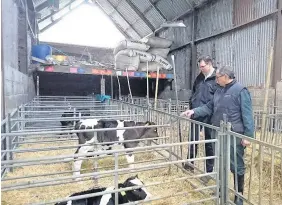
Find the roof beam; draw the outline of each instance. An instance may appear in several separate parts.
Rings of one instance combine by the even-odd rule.
[[[276,37],[274,43],[274,53],[273,70],[273,74],[272,85],[275,89],[276,87],[277,82],[281,81],[282,77],[282,58],[281,60],[282,52],[282,0],[278,0],[277,5],[278,10],[277,14],[276,27]],[[277,102],[276,103],[278,106]]]
[[[136,13],[143,21],[151,30],[153,33],[155,30],[154,26],[149,22],[149,21],[139,10],[130,0],[125,0],[128,4]]]
[[[192,2],[192,4],[190,0],[186,0],[186,3],[192,8],[194,8],[194,2]]]
[[[149,0],[149,2],[151,5],[162,17],[163,18],[167,21],[167,19],[160,9],[151,1],[153,0]]]
[[[24,0],[20,0],[21,3],[25,13],[25,20],[31,32],[34,39],[36,38],[36,35],[30,22],[29,16],[30,18],[28,11],[29,10],[28,6],[28,2]]]
[[[38,23],[39,23],[49,18],[62,10],[69,6],[77,0],[72,0],[64,6],[59,10],[54,12],[54,11],[50,14],[39,20]]]
[[[128,22],[128,20],[123,17],[123,16],[115,7],[111,2],[107,0],[107,1],[115,11],[116,12],[118,13],[120,17],[124,20],[135,33],[141,38],[140,34],[139,34],[135,28]],[[109,15],[108,13],[107,15]],[[97,0],[96,1],[97,3]]]
[[[48,0],[44,1],[41,5],[40,3],[39,5],[35,7],[35,10],[38,12],[49,6]]]
[[[162,0],[157,0],[153,3],[156,4]]]
[[[35,34],[36,36],[37,34],[36,30],[37,24],[36,15],[34,3],[34,0],[31,1],[27,0],[26,0],[28,12],[30,17],[31,17],[30,22],[31,20],[32,27]]]
[[[83,1],[74,8],[70,8],[69,11],[69,12],[66,13],[59,18],[54,21],[48,25],[44,27],[44,28],[39,31],[42,32],[43,32],[59,22],[60,21],[66,16],[70,13],[70,11],[72,11],[76,9],[85,2]]]
[[[31,7],[29,8],[33,10],[31,11],[35,11],[35,7],[34,0],[30,0],[32,1],[27,1],[27,4]]]
[[[99,2],[95,1],[96,4],[102,11],[109,19],[115,26],[126,38],[130,38],[130,36],[124,31],[122,29],[118,24],[114,22],[112,18],[111,19],[110,14],[109,16],[100,4]]]
[[[185,17],[186,16],[187,16],[193,13],[196,8],[199,9],[203,7],[216,1],[217,0],[208,0],[210,1],[206,1],[198,6],[197,7],[195,6],[191,9],[188,10],[181,14],[177,16],[173,19],[170,21],[175,21]],[[142,38],[144,38],[148,37],[165,29],[166,28],[164,28],[161,26],[154,31],[156,32],[153,32],[144,37]],[[160,0],[156,2],[155,3],[155,4],[160,1]]]

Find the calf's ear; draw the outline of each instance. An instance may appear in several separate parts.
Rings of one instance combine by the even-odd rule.
[[[147,126],[151,125],[151,122],[147,121],[146,120],[145,126]]]

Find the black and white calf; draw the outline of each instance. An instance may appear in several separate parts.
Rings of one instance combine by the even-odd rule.
[[[129,140],[135,140],[147,138],[157,138],[158,136],[157,128],[147,127],[147,126],[156,124],[152,122],[140,122],[119,120],[89,119],[85,119],[87,120],[82,120],[78,122],[75,126],[76,130],[90,129],[113,128],[119,128],[141,126],[145,126],[142,128],[136,128],[124,130],[118,130],[95,132],[91,132],[77,133],[79,144],[85,146],[78,147],[75,153],[78,154],[85,154],[88,152],[103,150],[109,150],[115,144],[114,142],[121,142],[119,143],[116,144],[121,144],[125,148],[132,148],[137,147],[139,143],[138,141],[130,142],[122,142],[120,141]],[[80,175],[80,171],[82,163],[82,160],[78,160],[74,162],[74,176]],[[104,143],[106,144],[101,146],[99,150],[94,150],[94,146],[92,145],[87,146],[87,144],[95,143],[93,142]],[[127,153],[126,157],[129,164],[134,163],[134,155]]]
[[[79,117],[79,113],[81,113],[81,116],[90,116],[90,111],[83,112],[79,110],[75,113],[73,112],[75,111],[65,111],[62,115],[61,117],[64,118],[72,118],[76,117],[77,118]],[[74,124],[78,123],[80,121],[78,120],[61,120],[60,122],[62,126],[62,127],[67,128],[73,128]]]
[[[114,205],[115,203],[115,194],[113,193],[108,193],[110,194],[106,194],[99,196],[91,197],[83,199],[76,200],[72,200],[65,202],[56,203],[55,205]],[[127,191],[123,191],[118,193],[118,204],[122,204],[136,201],[149,199],[153,196],[147,191],[148,190],[144,187],[141,188]],[[140,185],[141,186],[145,184],[139,179],[137,175],[129,178],[123,183],[118,184],[119,189],[120,188],[126,188]],[[97,188],[91,189],[84,191],[75,193],[69,196],[70,197],[83,195],[96,193],[106,191],[111,191],[115,189],[114,187],[109,187],[107,188],[103,187],[101,188]]]

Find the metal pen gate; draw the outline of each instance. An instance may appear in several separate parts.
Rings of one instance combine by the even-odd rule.
[[[281,147],[269,144],[265,142],[250,139],[245,136],[231,132],[227,122],[223,122],[219,128],[179,117],[171,112],[173,105],[169,105],[166,111],[156,110],[140,105],[135,105],[119,101],[109,101],[102,103],[90,98],[76,97],[44,97],[40,96],[17,110],[18,114],[6,119],[3,124],[8,126],[13,124],[13,128],[18,128],[2,134],[1,139],[9,139],[8,147],[1,150],[2,161],[1,166],[2,172],[9,171],[2,176],[2,195],[4,200],[25,193],[29,197],[33,196],[29,189],[38,194],[37,190],[41,191],[34,201],[30,200],[21,203],[47,204],[79,198],[79,197],[63,198],[78,190],[84,190],[93,186],[93,184],[101,186],[117,186],[118,182],[128,176],[138,172],[144,179],[145,186],[153,193],[153,197],[145,202],[153,204],[162,204],[166,202],[174,204],[194,204],[198,203],[205,204],[232,204],[233,196],[236,191],[233,187],[232,178],[229,173],[230,160],[229,153],[237,151],[227,146],[235,139],[246,138],[252,142],[252,147],[246,149],[247,179],[245,185],[244,199],[247,204],[257,204],[270,202],[270,204],[280,203],[281,197],[279,183],[281,175]],[[148,139],[139,139],[141,146],[127,149],[133,152],[137,160],[134,168],[128,168],[128,164],[123,161],[124,150],[98,151],[100,156],[85,154],[91,160],[97,162],[92,165],[86,163],[80,176],[81,182],[76,182],[70,167],[74,159],[74,150],[78,145],[75,137],[68,135],[69,132],[78,132],[68,128],[63,128],[58,124],[60,120],[68,120],[75,121],[86,117],[81,116],[69,118],[61,118],[62,112],[71,110],[75,112],[79,109],[82,111],[87,110],[91,112],[91,117],[119,119],[139,121],[152,121],[156,123],[153,127],[158,128],[159,138],[153,140],[151,144],[147,143]],[[211,140],[206,140],[202,138],[198,141],[192,141],[188,131],[194,125],[208,126],[215,132],[217,137]],[[195,146],[199,145],[199,152],[197,157],[193,159],[187,159],[188,147]],[[215,148],[214,156],[206,157],[204,151],[205,143],[213,143]],[[212,158],[216,160],[213,172],[206,173],[205,161]],[[194,162],[194,173],[186,171],[182,168],[183,162]],[[128,190],[133,188],[118,189],[118,188],[107,193],[114,193]],[[266,176],[269,176],[269,189],[261,188],[265,185]],[[202,178],[208,176],[212,179],[206,185]],[[80,198],[106,194],[104,191]],[[113,154],[112,161],[107,161],[106,154]],[[23,176],[20,170],[25,170],[29,174]],[[252,189],[258,190],[258,198]],[[140,201],[128,203],[131,204],[144,203]],[[258,176],[258,183],[253,183]],[[35,173],[31,172],[33,166]],[[62,194],[56,196],[55,192]],[[52,193],[54,197],[48,198]],[[274,169],[265,170],[270,167]],[[79,183],[84,183],[80,187]]]

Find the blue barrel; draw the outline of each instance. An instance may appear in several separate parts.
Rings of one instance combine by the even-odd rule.
[[[96,94],[95,98],[96,96],[96,100],[97,100],[101,102],[105,102],[106,100],[110,100],[111,98],[112,97],[108,95],[104,95]]]
[[[47,60],[45,59],[47,55],[52,55],[52,50],[51,46],[50,46],[46,44],[40,44],[36,45],[33,45],[32,48],[32,56],[43,60]]]

